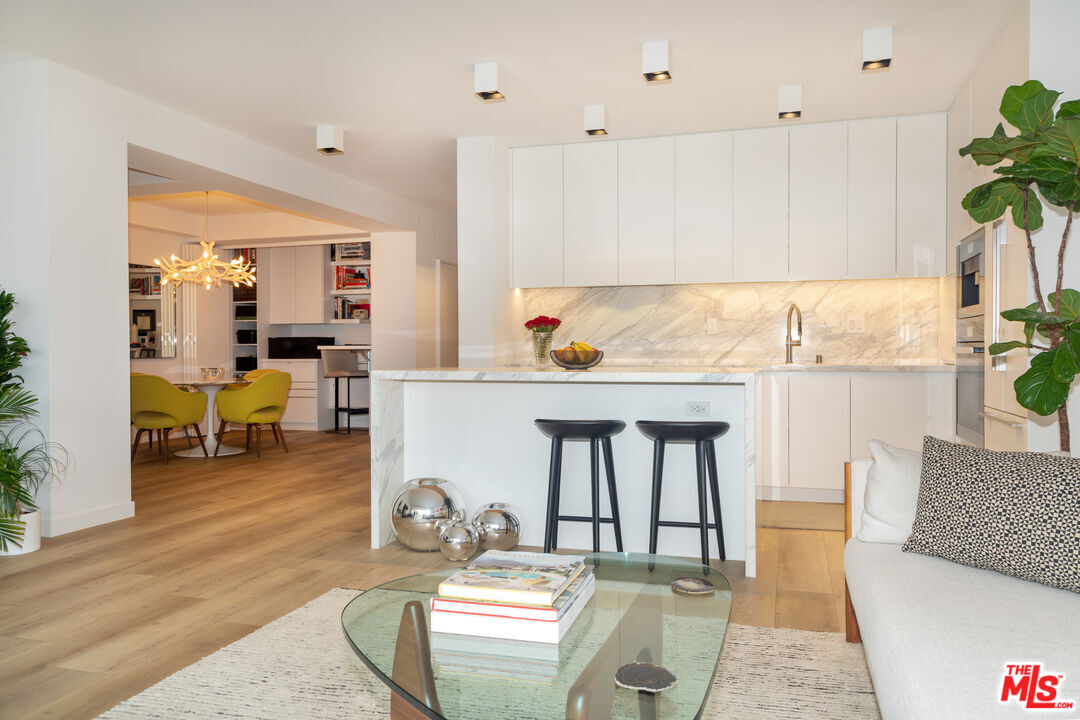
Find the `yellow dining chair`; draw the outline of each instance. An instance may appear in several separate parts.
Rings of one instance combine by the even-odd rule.
[[[166,465],[169,460],[168,436],[171,429],[183,427],[191,445],[188,427],[193,425],[204,455],[208,456],[199,424],[205,413],[208,395],[200,391],[183,391],[160,376],[133,373],[130,378],[131,388],[130,398],[131,422],[136,428],[136,435],[132,447],[132,457],[133,461],[143,432],[158,433],[159,451],[164,453]]]
[[[262,368],[250,371],[243,375],[243,379],[252,382],[262,376],[280,371],[274,369]]]
[[[261,457],[261,426],[266,425],[271,426],[276,441],[280,442],[287,454],[288,448],[280,424],[280,420],[285,410],[291,382],[291,373],[276,371],[270,371],[262,374],[246,386],[234,389],[229,388],[218,393],[216,403],[220,422],[217,435],[220,443],[227,424],[244,424],[246,428],[246,447],[250,449],[252,429],[255,429],[257,457]]]

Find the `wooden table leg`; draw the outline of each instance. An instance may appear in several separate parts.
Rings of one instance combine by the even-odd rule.
[[[418,601],[410,601],[404,605],[399,627],[392,671],[392,681],[414,698],[441,716],[441,708],[438,700],[431,663],[431,652],[426,620],[422,603]],[[429,720],[430,716],[424,713],[396,692],[391,693],[391,720]]]

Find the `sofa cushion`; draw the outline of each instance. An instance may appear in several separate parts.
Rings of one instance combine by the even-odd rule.
[[[914,526],[902,550],[933,556],[1080,593],[1080,460],[1038,453],[990,451],[926,436],[923,447],[923,467]]]
[[[1039,714],[1024,710],[1015,702],[1000,704],[1005,663],[1041,662],[1045,673],[1064,674],[1059,699],[1080,701],[1080,595],[927,556],[901,552],[900,546],[849,540],[845,549],[844,569],[883,719],[910,719],[1031,717]],[[1067,713],[1042,713],[1058,717],[1073,717]]]
[[[917,505],[922,465],[921,453],[892,446],[878,440],[869,440],[868,446],[874,462],[868,471],[862,515],[856,536],[860,541],[899,544],[907,540],[911,532]]]

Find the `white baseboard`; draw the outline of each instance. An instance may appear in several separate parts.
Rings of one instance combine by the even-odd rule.
[[[768,500],[802,502],[812,502],[844,504],[844,490],[807,488],[758,486],[756,494],[758,500]]]
[[[134,502],[129,501],[124,503],[66,515],[45,517],[43,522],[42,535],[46,537],[52,537],[132,517],[135,513],[135,506]]]

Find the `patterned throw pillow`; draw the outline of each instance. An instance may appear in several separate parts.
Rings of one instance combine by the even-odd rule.
[[[1080,460],[1029,452],[1001,452],[950,443],[933,437],[923,438],[923,463],[916,515],[911,534],[902,550],[939,557],[957,563],[980,568],[1080,593]]]

